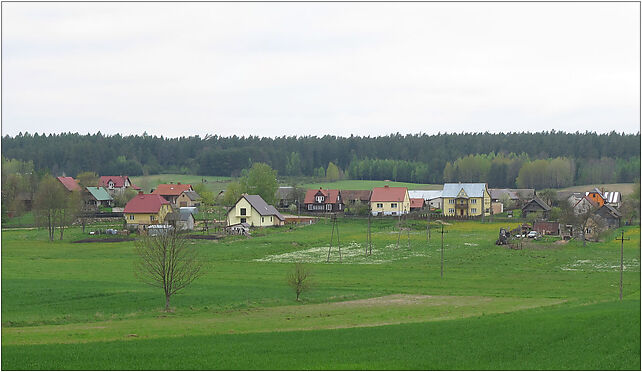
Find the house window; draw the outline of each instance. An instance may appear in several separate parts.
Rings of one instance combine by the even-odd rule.
[[[391,208],[397,208],[397,203],[391,203]]]
[[[477,213],[476,208],[472,208],[471,211],[471,213]]]
[[[472,204],[476,204],[477,203],[477,199],[472,199]]]
[[[240,215],[245,216],[246,214],[246,208],[240,208]]]
[[[313,210],[313,205],[312,204],[308,204],[308,210]]]
[[[150,216],[150,221],[154,221],[155,220],[155,216],[153,215]]]
[[[455,204],[455,200],[453,199],[449,199],[449,204]]]
[[[274,221],[273,220],[272,218],[274,217],[270,216],[270,222]]]
[[[377,208],[383,208],[383,203],[377,203]]]
[[[449,208],[449,213],[452,214],[455,212],[454,208]]]
[[[324,197],[322,196],[316,196],[316,202],[318,203],[322,203],[324,201]]]
[[[264,217],[261,217],[261,222],[264,222]]]
[[[241,223],[246,223],[246,218],[242,218],[240,219]]]
[[[331,204],[327,204],[326,206],[326,210],[331,210],[332,209],[332,205]]]
[[[130,220],[134,220],[134,215],[132,214],[130,214],[129,217]]]

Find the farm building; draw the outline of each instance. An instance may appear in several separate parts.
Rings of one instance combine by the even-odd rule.
[[[535,195],[535,189],[511,189],[505,188],[503,189],[488,189],[492,202],[503,202],[507,200],[511,202],[513,207],[519,208],[529,201],[533,199]]]
[[[278,212],[274,206],[268,204],[258,195],[251,195],[243,194],[231,209],[229,209],[227,215],[227,225],[229,226],[241,223],[247,223],[251,226],[259,227],[283,225],[285,221],[284,217]]]
[[[589,191],[585,193],[585,198],[586,198],[594,203],[595,206],[596,204],[598,208],[604,205],[605,204],[605,200],[603,196],[601,191],[599,189],[595,188],[594,190]]]
[[[410,198],[410,211],[418,211],[424,209],[425,205],[425,200],[422,198]]]
[[[410,199],[417,198],[423,198],[428,206],[432,209],[442,209],[442,194],[443,190],[410,190],[408,191]]]
[[[192,209],[188,207],[185,207],[170,213],[167,215],[166,220],[169,224],[173,225],[178,230],[194,230],[195,221]]]
[[[612,191],[614,192],[603,192],[603,196],[606,204],[615,208],[619,208],[622,204],[621,193],[617,191]]]
[[[539,234],[546,235],[559,235],[560,231],[560,224],[557,222],[535,221],[533,225],[533,230],[537,231]]]
[[[340,193],[342,197],[343,203],[347,205],[353,205],[357,203],[365,204],[369,204],[372,191],[370,190],[341,190]]]
[[[296,203],[296,195],[295,188],[290,186],[291,187],[279,187],[276,192],[276,196],[278,200],[278,206],[281,208],[286,208],[290,205]]]
[[[442,194],[443,202],[443,215],[447,216],[460,217],[481,216],[483,212],[485,215],[490,215],[491,201],[490,195],[487,188],[487,184],[483,183],[445,183]]]
[[[131,188],[135,190],[141,190],[141,188],[133,184],[130,180],[128,176],[100,176],[98,187],[103,187],[113,196],[120,193],[124,192],[127,188]]]
[[[249,235],[250,226],[248,223],[242,222],[244,223],[239,223],[225,227],[226,232],[227,232],[232,235]]]
[[[606,204],[601,207],[595,211],[594,216],[599,216],[604,226],[608,229],[616,228],[620,227],[622,214],[618,210],[611,206]]]
[[[403,187],[391,187],[387,186],[374,188],[370,199],[371,213],[374,215],[397,215],[410,213],[410,199],[407,188]]]
[[[134,225],[151,225],[162,224],[165,222],[165,218],[172,210],[170,203],[160,195],[154,194],[144,194],[141,192],[130,200],[126,205],[123,212],[127,224]]]
[[[531,214],[535,214],[538,218],[543,219],[548,219],[551,208],[542,200],[539,197],[535,196],[532,200],[525,204],[522,208],[522,217],[526,217]]]
[[[321,188],[317,189],[311,189],[307,190],[304,201],[305,209],[311,212],[336,212],[343,211],[344,206],[341,193],[339,190],[324,190]]]

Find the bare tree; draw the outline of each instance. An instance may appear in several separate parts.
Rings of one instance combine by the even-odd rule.
[[[146,284],[163,289],[165,296],[165,311],[170,311],[170,298],[174,294],[188,286],[202,275],[204,271],[204,264],[200,261],[196,250],[188,245],[186,239],[177,232],[173,231],[155,236],[146,236],[136,242],[135,247],[138,258],[135,264],[135,276]]]
[[[75,220],[79,213],[82,208],[82,204],[83,204],[81,195],[79,191],[75,191],[71,192],[65,192],[64,199],[61,201],[57,215],[57,226],[59,227],[60,235],[60,239],[62,241],[65,227],[71,225]]]
[[[53,242],[54,236],[55,228],[59,220],[59,216],[66,203],[67,192],[57,180],[51,176],[45,176],[40,183],[37,191],[34,197],[34,207],[33,207],[37,225],[47,227],[49,240]]]
[[[300,295],[311,287],[311,281],[310,283],[311,274],[309,270],[301,263],[296,263],[293,271],[288,274],[287,279],[288,284],[292,287],[296,294],[296,301],[299,301]]]

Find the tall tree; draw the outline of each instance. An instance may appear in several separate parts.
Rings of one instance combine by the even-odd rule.
[[[52,176],[44,176],[34,197],[34,204],[33,206],[36,222],[40,226],[45,226],[48,230],[49,241],[53,241],[56,226],[59,220],[60,212],[64,209],[67,202],[67,195],[68,191]]]

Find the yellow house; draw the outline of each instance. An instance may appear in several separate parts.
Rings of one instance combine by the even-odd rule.
[[[443,216],[468,217],[481,216],[483,212],[485,216],[490,215],[491,203],[490,195],[488,191],[487,184],[483,183],[445,183],[442,194],[443,204]]]
[[[285,221],[284,217],[271,205],[269,205],[258,195],[250,195],[244,194],[228,212],[227,217],[227,225],[229,226],[241,223],[246,223],[252,226],[258,227],[283,225]]]
[[[407,188],[403,187],[391,187],[387,186],[381,187],[377,187],[373,189],[370,200],[371,213],[374,215],[396,215],[405,214],[410,211],[410,199]]]
[[[148,225],[164,224],[167,214],[173,211],[169,202],[161,196],[157,194],[144,194],[140,193],[130,200],[126,205],[124,209],[124,216],[127,224]]]

